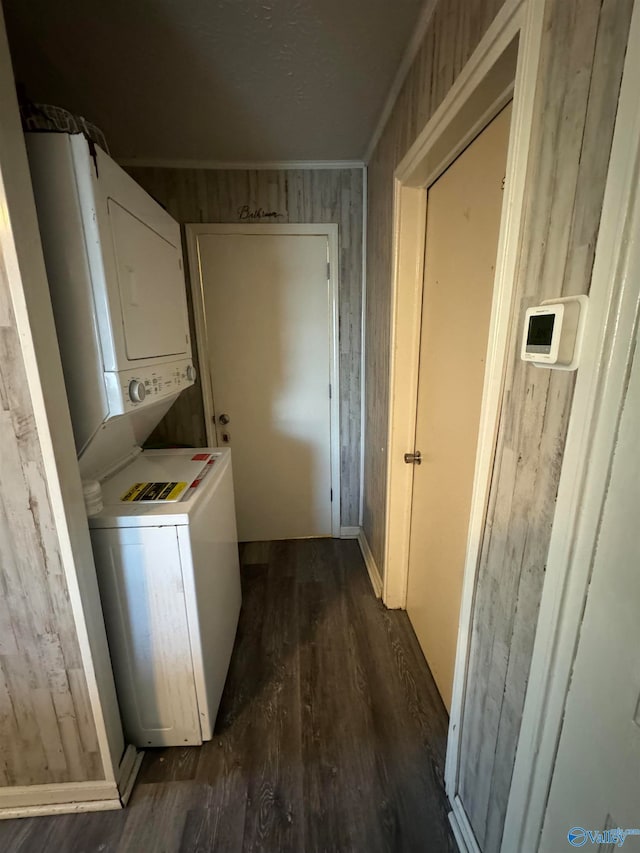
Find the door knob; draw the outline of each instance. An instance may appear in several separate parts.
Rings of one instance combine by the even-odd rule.
[[[229,424],[230,420],[230,419],[228,415],[224,413],[221,413],[218,418],[218,422],[223,425]]]
[[[421,459],[421,455],[420,451],[416,451],[412,453],[404,453],[404,459],[405,463],[409,464],[413,464],[420,465],[422,460]]]

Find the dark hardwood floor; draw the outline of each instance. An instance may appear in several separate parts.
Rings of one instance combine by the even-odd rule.
[[[426,851],[441,853],[454,850],[442,783],[448,718],[405,613],[387,610],[375,598],[356,542],[326,539],[247,544],[242,549],[244,601],[235,649],[213,740],[201,747],[148,750],[128,808],[121,811],[0,822],[0,851],[63,853],[123,852],[132,853],[204,853],[208,851],[257,851],[303,853]]]

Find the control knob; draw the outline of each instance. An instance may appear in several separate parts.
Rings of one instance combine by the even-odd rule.
[[[196,370],[192,365],[188,365],[186,369],[186,376],[188,381],[195,381],[196,377]]]
[[[141,402],[145,399],[146,391],[144,383],[139,380],[132,380],[129,385],[129,397],[132,402]]]

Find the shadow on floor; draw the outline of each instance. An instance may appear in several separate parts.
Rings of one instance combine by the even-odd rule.
[[[129,808],[123,811],[6,822],[0,824],[0,850],[72,853],[116,851],[179,853],[255,850],[298,853],[346,851],[361,853],[456,850],[449,828],[443,778],[448,719],[405,612],[389,611],[375,598],[356,542],[326,539],[255,543],[242,547],[243,606],[234,652],[212,741],[200,747],[148,750]]]

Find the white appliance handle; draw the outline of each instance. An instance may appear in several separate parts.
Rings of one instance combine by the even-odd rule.
[[[137,281],[134,268],[128,265],[127,264],[126,271],[128,301],[131,306],[137,307],[139,306],[138,299]]]

